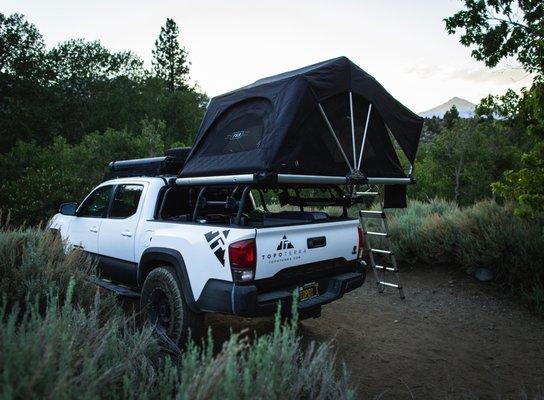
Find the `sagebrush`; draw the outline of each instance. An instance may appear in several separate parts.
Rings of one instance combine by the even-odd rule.
[[[232,334],[219,352],[215,352],[210,334],[204,344],[189,343],[182,353],[167,352],[150,327],[140,325],[134,315],[124,315],[111,296],[102,294],[84,278],[91,265],[80,253],[64,254],[62,243],[46,232],[34,229],[0,230],[1,281],[0,287],[0,399],[29,398],[53,398],[60,399],[83,398],[116,398],[242,399],[274,399],[293,398],[338,399],[354,397],[345,368],[338,373],[335,353],[329,342],[302,348],[294,323],[281,325],[279,316],[271,333],[259,336]]]
[[[527,220],[514,215],[512,204],[501,205],[491,200],[482,201],[468,207],[460,207],[452,202],[436,199],[429,202],[410,201],[408,208],[401,210],[388,210],[395,254],[400,262],[406,266],[446,266],[463,269],[471,273],[478,267],[484,267],[493,271],[496,276],[496,280],[514,294],[520,294],[540,313],[544,313],[544,224],[538,220]]]

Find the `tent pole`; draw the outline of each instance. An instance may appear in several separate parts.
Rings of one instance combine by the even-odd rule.
[[[334,131],[322,107],[320,103],[318,103],[318,106],[323,117],[326,123],[328,128],[332,135],[341,152],[342,156],[343,156],[351,171],[352,172],[354,171],[354,167],[352,167]]]
[[[360,151],[359,160],[357,167],[357,170],[360,170],[361,163],[362,161],[363,151],[366,140],[367,132],[369,121],[369,119],[372,107],[372,103],[369,103],[369,107],[367,115],[363,137],[363,138]]]
[[[350,108],[351,123],[352,139],[353,159],[354,168],[357,162],[356,159],[356,151],[355,134],[353,106],[353,102],[352,93],[351,91],[349,92]]]

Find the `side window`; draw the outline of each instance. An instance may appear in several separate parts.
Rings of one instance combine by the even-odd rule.
[[[112,207],[110,214],[110,218],[126,218],[135,214],[137,210],[140,199],[143,189],[143,185],[129,184],[124,184],[118,186],[115,192]]]
[[[103,186],[97,189],[91,193],[79,208],[77,212],[77,217],[88,217],[101,218],[105,216],[109,203],[113,186],[109,185],[110,186]]]

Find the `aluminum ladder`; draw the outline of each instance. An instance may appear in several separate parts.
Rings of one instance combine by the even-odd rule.
[[[400,281],[398,266],[392,247],[391,237],[389,233],[389,228],[386,215],[382,207],[382,211],[377,211],[363,210],[359,211],[359,217],[364,237],[364,246],[370,262],[370,266],[374,274],[379,293],[383,293],[386,287],[398,288],[400,299],[405,299],[404,291]],[[372,247],[370,242],[369,237],[380,237],[385,239],[388,249],[381,249]],[[383,232],[369,230],[367,222],[368,219],[380,219],[382,223]],[[375,257],[376,253],[385,257],[389,257],[391,266],[380,265],[376,264]],[[393,272],[396,278],[396,283],[386,281],[386,272]]]

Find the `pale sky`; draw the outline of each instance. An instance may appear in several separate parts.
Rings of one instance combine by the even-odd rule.
[[[110,50],[132,50],[150,65],[151,51],[166,17],[173,18],[181,28],[181,41],[189,53],[192,79],[211,97],[250,83],[260,78],[339,56],[346,56],[372,75],[396,98],[415,112],[424,111],[457,96],[475,103],[488,94],[501,94],[509,88],[517,89],[531,84],[531,78],[512,61],[492,70],[471,58],[470,50],[459,44],[457,36],[447,36],[443,19],[462,8],[459,0],[366,0],[324,1],[318,0],[290,1],[210,0],[190,1],[158,0],[152,1],[130,0],[1,0],[0,13],[20,13],[37,26],[49,47],[70,38],[98,39]]]

